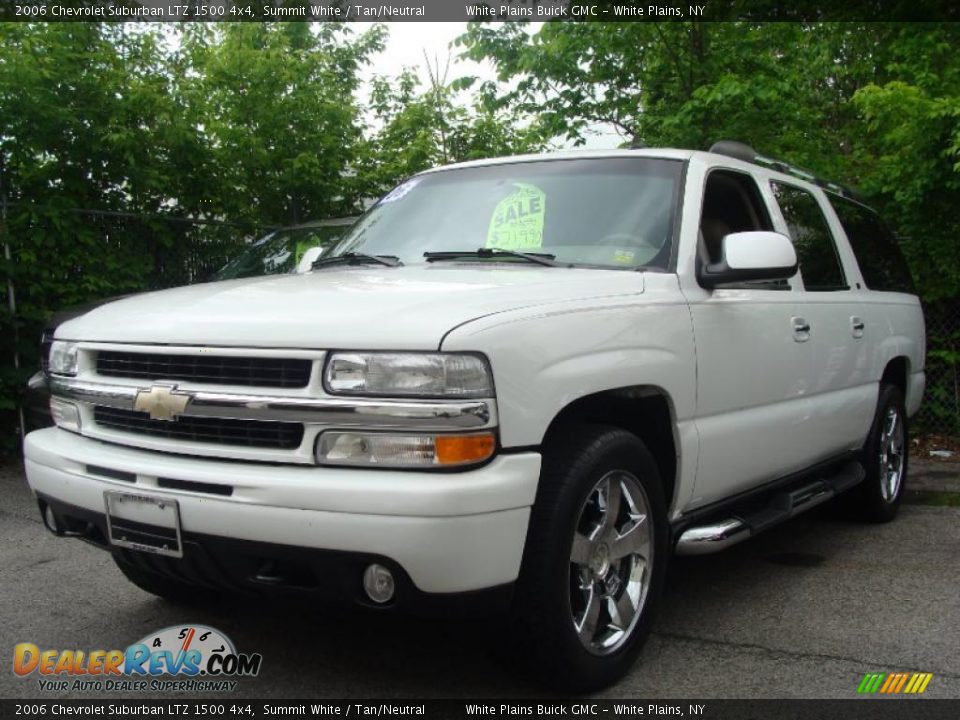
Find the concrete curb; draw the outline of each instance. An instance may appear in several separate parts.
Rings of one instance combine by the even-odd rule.
[[[960,462],[951,462],[939,461],[931,459],[911,457],[907,488],[912,491],[960,493]]]

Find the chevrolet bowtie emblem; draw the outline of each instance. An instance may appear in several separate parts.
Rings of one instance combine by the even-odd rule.
[[[148,390],[141,390],[137,393],[134,406],[136,410],[148,413],[151,419],[165,421],[174,421],[176,417],[184,412],[192,399],[192,394],[177,391],[176,386],[154,385]]]

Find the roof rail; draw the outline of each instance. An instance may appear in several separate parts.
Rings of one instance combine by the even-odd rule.
[[[713,144],[710,148],[710,152],[727,156],[746,162],[767,167],[815,184],[827,190],[839,195],[858,200],[863,199],[856,191],[846,186],[820,178],[808,171],[780,160],[761,155],[752,147],[742,142],[731,140],[722,140]]]

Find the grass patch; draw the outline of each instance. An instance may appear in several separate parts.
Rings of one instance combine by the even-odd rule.
[[[960,493],[954,492],[922,491],[908,491],[904,497],[904,501],[909,504],[942,507],[960,507]]]

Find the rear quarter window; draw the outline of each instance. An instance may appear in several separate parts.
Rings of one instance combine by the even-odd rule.
[[[916,294],[915,286],[902,253],[893,235],[877,214],[865,206],[833,194],[828,194],[829,200],[838,217],[855,255],[867,288],[872,290]]]

